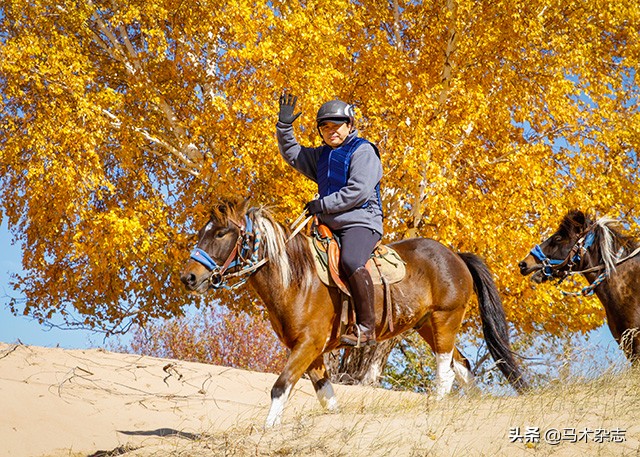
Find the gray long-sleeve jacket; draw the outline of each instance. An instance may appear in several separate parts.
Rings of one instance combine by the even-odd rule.
[[[339,190],[321,199],[323,212],[318,215],[321,221],[334,230],[358,226],[370,228],[383,235],[381,201],[379,204],[376,188],[382,177],[382,167],[380,159],[371,144],[363,143],[353,154],[350,161],[347,184]],[[295,138],[292,125],[278,122],[276,128],[279,150],[284,159],[297,170],[317,183],[317,162],[324,147],[309,148],[301,146]],[[357,131],[353,131],[345,140],[345,144],[357,137]]]

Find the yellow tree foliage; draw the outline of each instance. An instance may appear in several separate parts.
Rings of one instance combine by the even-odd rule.
[[[195,299],[184,294],[177,276],[209,207],[222,196],[250,196],[255,204],[270,204],[283,220],[296,216],[315,188],[280,159],[274,136],[278,96],[284,87],[298,96],[303,116],[295,123],[299,139],[306,144],[320,144],[313,119],[321,102],[337,97],[356,105],[360,132],[381,147],[385,172],[383,190],[387,242],[409,236],[430,236],[459,251],[471,251],[484,257],[495,274],[510,320],[525,331],[540,325],[550,332],[591,329],[602,322],[603,314],[596,300],[563,299],[554,287],[532,289],[515,264],[573,207],[604,215],[637,218],[638,150],[640,123],[638,91],[640,8],[638,2],[526,0],[408,2],[399,0],[324,1],[62,0],[5,0],[0,7],[0,216],[7,219],[16,239],[22,243],[24,273],[13,282],[25,300],[13,301],[14,310],[45,319],[74,310],[84,324],[116,330],[129,321],[141,323],[152,317],[178,315],[182,306]]]

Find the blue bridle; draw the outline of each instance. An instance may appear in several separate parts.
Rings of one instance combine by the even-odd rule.
[[[239,226],[240,232],[236,244],[223,265],[218,265],[212,257],[204,250],[196,246],[191,253],[190,258],[201,264],[211,272],[209,278],[210,286],[215,289],[223,288],[230,289],[234,289],[245,283],[248,277],[243,278],[238,282],[229,287],[226,283],[225,273],[232,268],[241,266],[241,270],[234,275],[239,276],[253,272],[259,263],[257,254],[260,246],[260,233],[256,226],[254,230],[253,222],[249,216],[245,214],[245,227]],[[249,240],[252,234],[254,235],[252,247],[249,244]]]
[[[554,266],[563,266],[568,263],[570,269],[581,260],[581,256],[593,245],[595,238],[595,233],[591,230],[587,235],[579,239],[573,247],[566,258],[562,260],[549,258],[543,251],[540,245],[536,245],[529,253],[539,262],[543,265],[542,272],[549,279],[553,277]]]
[[[197,247],[191,252],[190,258],[200,263],[205,266],[209,270],[213,270],[219,267],[215,261],[203,250]]]

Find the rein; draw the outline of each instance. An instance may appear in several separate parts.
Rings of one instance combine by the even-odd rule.
[[[598,276],[594,282],[589,285],[584,287],[578,292],[573,292],[561,291],[562,294],[566,296],[589,296],[593,294],[596,287],[602,283],[610,275],[605,271]],[[580,271],[572,271],[568,273],[570,275],[581,274],[598,271],[604,269],[604,265],[599,265],[597,266]],[[640,253],[640,247],[631,252],[632,253],[625,257],[616,261],[615,266],[619,265],[630,259]],[[616,256],[619,257],[623,252],[622,247]]]
[[[256,270],[268,262],[269,258],[257,259],[261,241],[261,233],[249,216],[245,214],[244,224],[231,220],[241,231],[232,250],[223,265],[219,265],[202,249],[196,246],[191,254],[191,258],[201,264],[211,272],[207,279],[210,288],[217,289],[223,288],[229,290],[233,290],[243,285]],[[299,223],[305,215],[304,211],[292,225],[291,228],[299,224],[286,241],[287,243],[302,230],[311,218],[311,215]],[[241,278],[235,283],[228,286],[228,280],[232,278]],[[241,268],[233,273],[228,271],[236,266]],[[253,243],[251,247],[250,243],[251,235],[253,235]]]

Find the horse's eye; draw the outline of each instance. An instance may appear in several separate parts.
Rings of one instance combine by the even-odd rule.
[[[218,239],[223,238],[228,232],[228,230],[220,230],[213,236]]]
[[[562,236],[557,235],[553,237],[553,241],[556,243],[558,243],[562,242]]]

